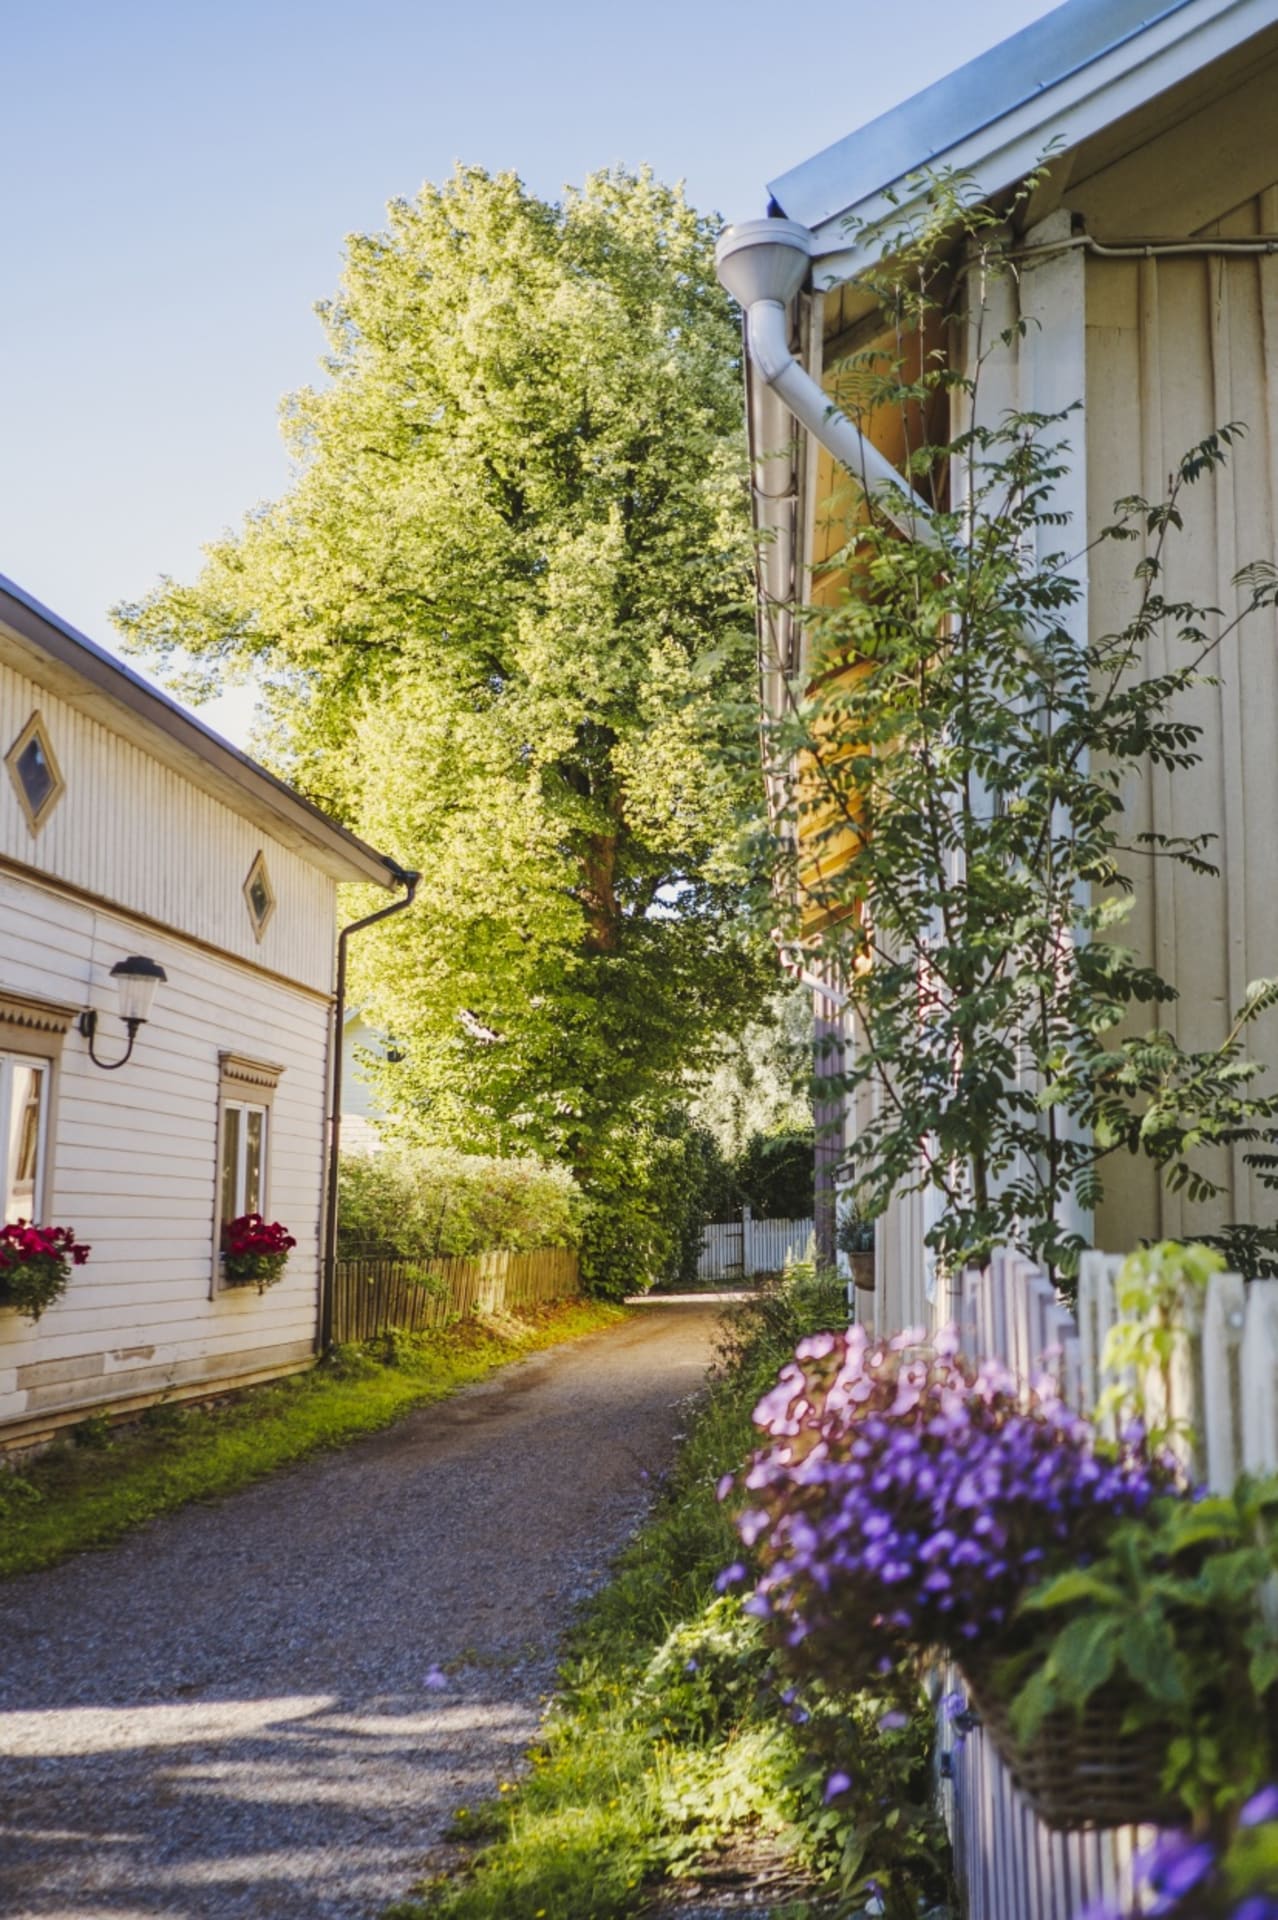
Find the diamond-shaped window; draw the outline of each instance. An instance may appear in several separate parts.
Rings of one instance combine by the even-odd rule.
[[[275,910],[276,898],[263,853],[259,850],[252,864],[244,884],[243,891],[256,936],[260,941]]]
[[[65,791],[65,784],[44,723],[37,711],[31,717],[5,756],[10,777],[32,834],[37,834]]]

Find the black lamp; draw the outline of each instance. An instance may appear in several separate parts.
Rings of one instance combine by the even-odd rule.
[[[149,958],[135,955],[115,963],[110,972],[118,986],[120,1015],[129,1037],[125,1054],[116,1062],[103,1062],[93,1050],[98,1016],[95,1009],[87,1009],[79,1015],[78,1029],[89,1043],[89,1055],[94,1064],[105,1070],[113,1070],[124,1065],[130,1058],[138,1029],[148,1018],[157,986],[168,978],[163,967]]]

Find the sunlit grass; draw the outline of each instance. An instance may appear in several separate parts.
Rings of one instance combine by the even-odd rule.
[[[12,1474],[0,1466],[0,1575],[13,1575],[47,1566],[78,1550],[105,1545],[143,1522],[195,1500],[224,1496],[276,1469],[390,1424],[416,1405],[439,1399],[532,1351],[602,1329],[624,1317],[625,1310],[607,1303],[575,1301],[533,1311],[499,1326],[471,1320],[412,1339],[397,1337],[368,1349],[340,1351],[334,1361],[205,1409],[162,1406],[132,1425],[110,1429],[100,1416],[84,1422],[82,1430]]]

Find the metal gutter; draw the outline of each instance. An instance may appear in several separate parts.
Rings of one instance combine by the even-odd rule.
[[[397,864],[365,843],[140,676],[4,576],[0,574],[0,628],[7,628],[33,660],[29,669],[38,678],[41,661],[55,669],[49,689],[119,732],[121,719],[141,722],[161,756],[230,808],[258,822],[271,824],[287,845],[301,843],[320,857],[316,863],[339,879],[369,881],[387,887],[397,884]]]

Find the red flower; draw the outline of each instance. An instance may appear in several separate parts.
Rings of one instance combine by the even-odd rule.
[[[40,1227],[20,1219],[0,1227],[0,1272],[33,1261],[48,1261],[65,1269],[69,1264],[82,1265],[87,1261],[91,1248],[76,1241],[73,1228],[67,1227]]]

